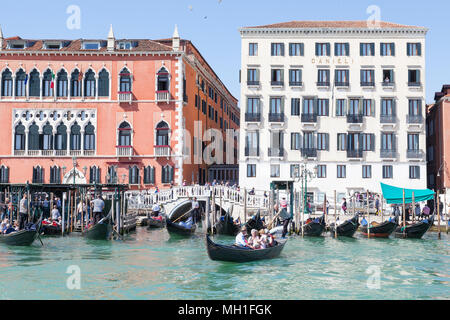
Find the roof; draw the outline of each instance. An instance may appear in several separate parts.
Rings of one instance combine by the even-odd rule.
[[[312,28],[356,28],[358,29],[365,28],[369,29],[372,26],[365,20],[363,21],[292,21],[266,25],[246,27],[251,29],[262,28],[303,28],[307,29]],[[383,29],[406,29],[415,28],[419,29],[424,27],[405,25],[395,23],[380,21],[378,26]]]

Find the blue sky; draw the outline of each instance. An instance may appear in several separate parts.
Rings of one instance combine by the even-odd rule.
[[[366,12],[367,6],[376,5],[381,8],[381,20],[404,24],[424,26],[430,29],[427,38],[427,103],[433,102],[434,92],[439,91],[444,83],[450,83],[450,45],[447,40],[450,29],[450,0],[350,0],[346,1],[330,0],[307,1],[301,0],[173,0],[129,0],[125,1],[87,0],[23,0],[21,1],[2,1],[0,8],[0,23],[5,37],[18,35],[24,38],[106,38],[111,22],[114,27],[116,38],[162,38],[171,37],[175,24],[178,24],[181,38],[189,39],[196,45],[213,68],[234,95],[239,99],[240,40],[239,27],[274,23],[295,20],[366,20],[369,16]],[[69,17],[66,11],[70,5],[78,5],[81,10],[81,28],[71,30],[66,27],[66,22]]]

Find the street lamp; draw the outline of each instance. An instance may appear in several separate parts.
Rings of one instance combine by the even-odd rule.
[[[75,157],[72,158],[73,168],[73,184],[75,184],[75,177],[77,162],[77,158]]]
[[[317,177],[318,167],[319,166],[315,166],[313,170],[308,169],[307,162],[307,157],[304,157],[304,162],[303,164],[296,167],[294,171],[295,175],[294,180],[295,182],[299,182],[301,179],[302,187],[301,185],[302,190],[303,200],[304,207],[303,212],[307,214],[308,213],[307,208],[307,187],[308,179],[312,180],[313,179]]]

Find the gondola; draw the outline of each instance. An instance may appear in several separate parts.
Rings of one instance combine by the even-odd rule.
[[[110,212],[107,217],[104,218],[99,222],[95,225],[88,229],[87,229],[83,232],[83,236],[88,239],[93,240],[108,240],[111,238],[112,232],[112,223],[111,219],[112,215],[112,210],[111,208]]]
[[[426,232],[433,226],[434,222],[434,215],[433,215],[427,219],[410,225],[407,225],[404,229],[403,226],[399,226],[395,231],[394,236],[397,238],[404,238],[421,239]]]
[[[264,228],[265,228],[264,222],[262,220],[260,216],[260,212],[258,210],[257,214],[248,220],[245,226],[246,226],[247,232],[249,234],[251,234],[251,230],[255,229],[255,230],[259,231]]]
[[[149,218],[148,216],[148,229],[157,228],[162,228],[164,227],[166,223],[166,219],[164,216],[160,216],[161,218],[160,220],[150,216]]]
[[[175,234],[183,236],[190,236],[195,233],[196,228],[196,224],[192,224],[192,226],[190,229],[173,222],[168,219],[166,221],[166,227],[169,233],[171,234]]]
[[[37,224],[32,225],[29,227],[20,231],[11,233],[6,235],[0,233],[0,243],[11,246],[31,246],[32,244],[39,235],[40,230],[41,226],[41,220],[39,220]]]
[[[43,224],[41,228],[41,234],[45,235],[46,236],[53,236],[62,235],[62,226],[60,225],[56,226],[52,225],[47,225]]]
[[[398,217],[396,217],[396,218],[392,220],[390,219],[380,224],[373,222],[369,228],[369,232],[367,225],[361,225],[360,229],[363,235],[366,236],[377,238],[388,238],[394,231],[398,226]]]
[[[256,250],[246,248],[242,248],[235,246],[231,246],[216,244],[211,239],[207,234],[206,239],[207,251],[209,256],[211,260],[221,261],[236,262],[248,262],[266,259],[272,259],[278,257],[281,253],[287,241],[278,241],[276,246],[264,249],[260,249]]]
[[[335,225],[333,222],[330,226],[330,231],[332,236],[336,235],[342,237],[340,236],[347,237],[353,237],[359,226],[359,220],[358,216],[356,216],[351,219],[350,219],[339,225],[335,229]]]
[[[324,216],[317,218],[310,222],[304,225],[300,225],[300,228],[303,228],[303,234],[306,236],[317,237],[321,236],[324,231],[325,231],[326,225],[325,220],[325,216]],[[300,232],[301,234],[301,229]]]
[[[215,226],[215,229],[218,234],[223,235],[235,236],[239,233],[240,229],[240,225],[235,224],[233,219],[231,215],[227,213],[219,219]]]

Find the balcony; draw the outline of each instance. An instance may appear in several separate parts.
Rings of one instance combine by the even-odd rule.
[[[317,156],[317,148],[303,148],[301,149],[302,157],[312,158],[316,158]]]
[[[284,157],[284,148],[268,148],[268,156],[271,157]]]
[[[67,156],[67,152],[68,154],[67,150],[55,150],[54,153],[55,156],[62,157]]]
[[[261,114],[259,113],[245,113],[245,121],[248,122],[260,122],[261,120]]]
[[[317,86],[320,87],[330,87],[330,82],[328,81],[319,81],[318,83],[317,81]]]
[[[119,103],[127,103],[131,104],[132,102],[132,92],[118,92],[118,95]]]
[[[70,150],[69,153],[70,156],[75,156],[77,157],[82,156],[82,150]]]
[[[247,81],[247,85],[250,86],[260,86],[260,81]]]
[[[381,149],[380,152],[380,158],[391,159],[395,159],[397,156],[397,150],[395,149]]]
[[[375,82],[371,81],[373,82],[363,82],[363,81],[360,83],[361,87],[375,87]]]
[[[25,154],[25,150],[14,150],[14,156],[24,156]]]
[[[133,147],[131,146],[116,146],[116,156],[119,157],[131,157],[133,154]]]
[[[335,82],[335,86],[338,87],[349,87],[349,82]]]
[[[94,150],[53,150],[47,149],[49,150],[15,150],[14,152],[14,156],[40,157],[77,157],[90,156],[94,156],[96,151]]]
[[[259,157],[260,155],[259,148],[250,148],[246,147],[245,150],[245,156],[248,157]]]
[[[40,150],[28,150],[27,155],[32,157],[35,156],[39,156],[40,154]]]
[[[347,158],[362,158],[363,156],[363,151],[362,149],[358,149],[356,150],[347,150]]]
[[[421,150],[407,150],[407,158],[410,159],[419,159],[423,157],[422,152]]]
[[[408,86],[411,87],[421,87],[421,82],[408,82]]]
[[[271,86],[280,86],[280,87],[284,86],[284,81],[271,81]]]
[[[95,150],[84,150],[83,153],[84,156],[94,156],[95,154]]]
[[[270,113],[269,116],[269,122],[283,123],[284,121],[284,113]]]
[[[54,150],[41,150],[41,156],[54,156]]]
[[[422,115],[407,115],[407,119],[406,120],[408,124],[422,124],[424,119],[423,119]]]
[[[396,115],[380,115],[380,123],[385,124],[395,124],[397,122],[397,118]]]
[[[387,88],[391,88],[395,87],[395,82],[391,81],[384,81],[381,83],[382,87]]]
[[[363,115],[361,114],[348,114],[347,117],[347,123],[358,124],[362,124],[363,122]]]
[[[157,102],[169,102],[170,95],[169,91],[157,91],[156,94],[156,98]]]
[[[154,153],[156,157],[170,157],[171,153],[171,150],[170,146],[154,146]]]
[[[301,87],[303,86],[303,82],[299,81],[290,81],[289,84],[290,87]]]
[[[309,113],[302,113],[301,116],[301,122],[304,123],[316,123],[317,121],[317,114]]]

